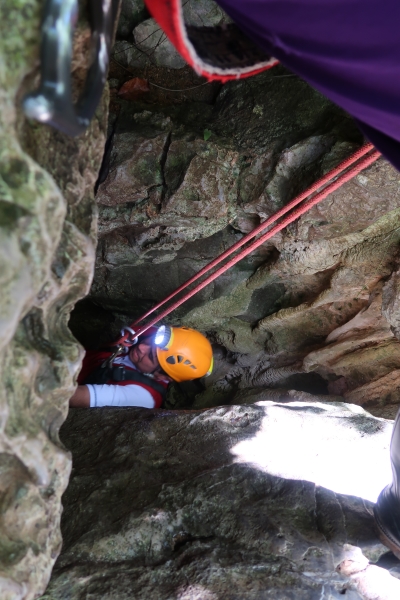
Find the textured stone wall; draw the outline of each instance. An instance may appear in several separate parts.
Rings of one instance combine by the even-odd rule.
[[[21,97],[38,82],[38,60],[42,3],[35,0],[5,1],[0,6],[0,277],[1,284],[0,307],[0,594],[1,600],[31,600],[44,591],[61,546],[60,522],[61,496],[67,485],[71,467],[71,458],[58,437],[59,428],[66,416],[68,404],[83,351],[68,330],[69,314],[75,303],[88,292],[93,268],[95,232],[93,189],[103,154],[107,114],[105,96],[89,130],[78,139],[72,140],[45,127],[26,122],[20,110]],[[76,56],[73,69],[76,85],[81,82],[84,64],[84,48],[89,36],[87,25],[81,21],[76,38]]]
[[[60,434],[74,455],[74,467],[69,488],[64,497],[63,533],[64,547],[43,600],[123,600],[155,598],[159,600],[339,600],[344,597],[353,600],[396,600],[400,592],[400,582],[390,574],[399,575],[398,563],[391,564],[374,531],[371,502],[391,474],[387,456],[392,423],[373,417],[354,405],[320,403],[306,394],[296,403],[269,402],[267,391],[257,392],[251,405],[223,407],[201,411],[152,411],[137,409],[72,410]]]

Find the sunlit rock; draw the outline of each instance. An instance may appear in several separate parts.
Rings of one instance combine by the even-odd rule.
[[[284,402],[263,401],[250,405],[217,408],[205,411],[147,411],[134,409],[74,410],[62,429],[62,440],[73,453],[74,467],[70,485],[64,497],[64,546],[44,600],[74,600],[90,594],[94,598],[127,600],[131,598],[202,598],[292,598],[303,599],[330,597],[339,599],[344,593],[354,600],[366,598],[354,590],[354,575],[387,552],[376,537],[371,510],[373,501],[390,476],[388,449],[392,423],[371,416],[360,408],[340,403],[333,405],[310,401]],[[373,567],[385,575],[387,584],[395,588],[400,582],[382,569]],[[344,571],[343,562],[356,559],[357,569]],[[342,563],[342,574],[334,571]]]

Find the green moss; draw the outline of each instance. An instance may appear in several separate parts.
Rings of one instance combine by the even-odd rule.
[[[4,536],[0,537],[0,565],[4,568],[10,567],[16,564],[22,560],[26,553],[27,553],[28,549],[24,543],[20,541],[15,541],[11,540]]]
[[[4,66],[0,71],[0,83],[2,88],[7,90],[12,98],[20,81],[21,76],[26,72],[27,64],[32,65],[38,56],[40,33],[40,26],[43,4],[37,0],[2,0],[0,7],[0,56]]]
[[[0,200],[0,227],[11,229],[17,226],[19,218],[25,216],[29,213],[21,207],[17,205],[6,202]]]

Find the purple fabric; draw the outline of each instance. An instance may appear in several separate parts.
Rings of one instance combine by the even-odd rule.
[[[217,0],[219,4],[245,33],[269,53],[279,59],[282,63],[355,117],[361,129],[374,145],[400,170],[400,0]]]

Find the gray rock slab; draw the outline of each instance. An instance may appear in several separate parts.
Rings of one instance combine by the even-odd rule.
[[[62,439],[73,455],[73,471],[69,487],[64,496],[63,549],[43,600],[77,600],[83,597],[124,600],[129,598],[186,599],[308,599],[371,598],[358,591],[369,576],[390,582],[377,598],[393,598],[399,583],[386,569],[371,565],[387,552],[376,537],[371,509],[377,494],[390,477],[388,449],[392,422],[373,417],[358,407],[341,403],[261,401],[250,405],[223,407],[202,411],[148,411],[140,409],[72,410],[62,430]],[[392,595],[383,596],[387,587]]]

